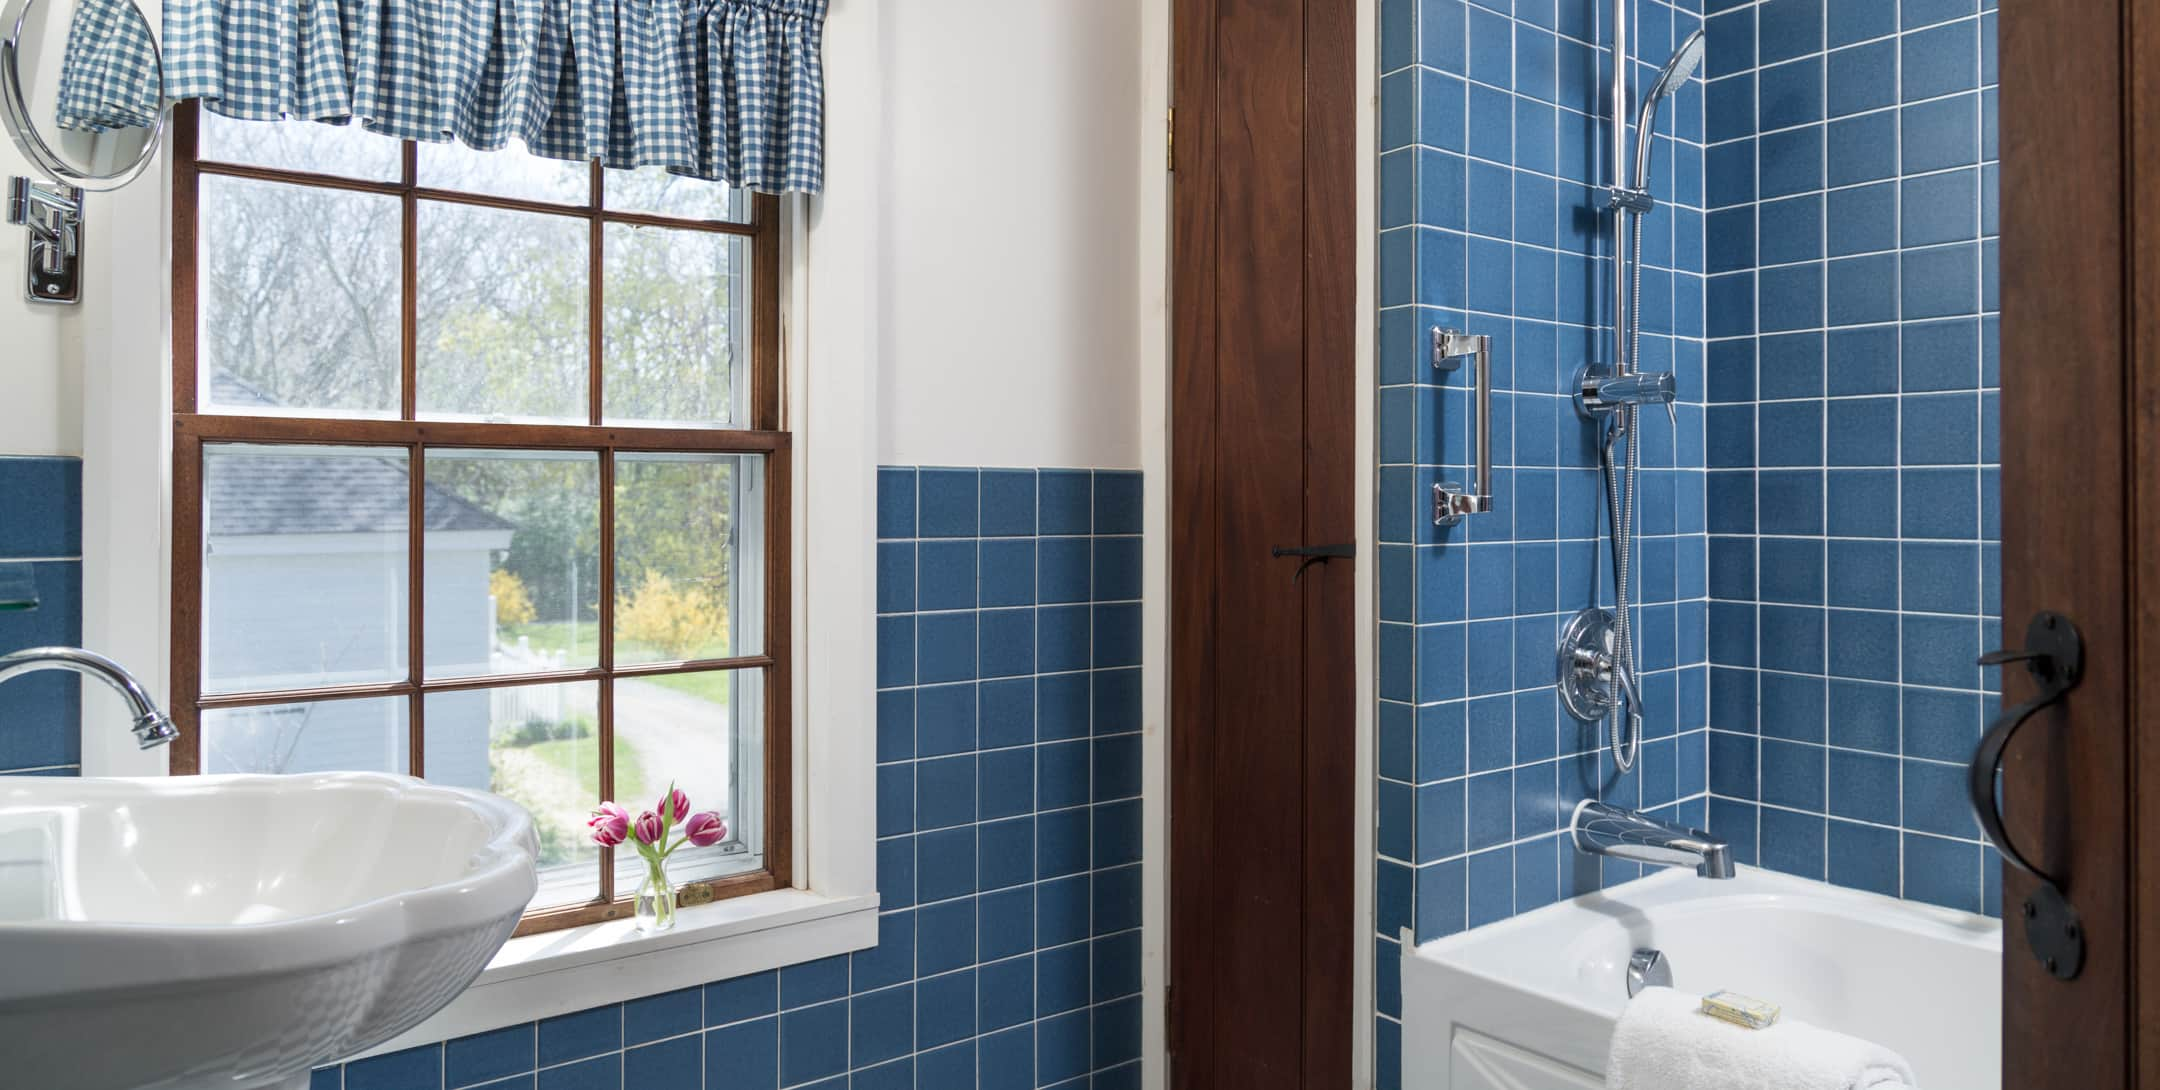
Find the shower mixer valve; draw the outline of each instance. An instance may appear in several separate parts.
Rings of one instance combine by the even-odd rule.
[[[1613,413],[1628,405],[1663,404],[1670,413],[1677,394],[1676,377],[1670,372],[1615,374],[1607,369],[1593,365],[1585,368],[1579,378],[1576,389],[1576,403],[1583,415],[1595,417]]]

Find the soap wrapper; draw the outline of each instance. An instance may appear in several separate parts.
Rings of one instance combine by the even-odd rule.
[[[1777,1021],[1781,1013],[1779,1005],[1730,991],[1721,990],[1702,997],[1700,1009],[1703,1013],[1730,1023],[1752,1029],[1768,1028]]]

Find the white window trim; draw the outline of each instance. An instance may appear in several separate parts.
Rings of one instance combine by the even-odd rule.
[[[875,946],[877,936],[875,861],[875,502],[879,312],[874,270],[881,208],[869,178],[882,158],[878,97],[877,0],[854,0],[827,20],[826,155],[837,184],[824,196],[783,201],[783,420],[793,435],[792,727],[794,887],[684,910],[675,932],[641,937],[625,920],[512,939],[468,991],[428,1021],[372,1052],[435,1041]],[[168,694],[171,574],[170,299],[170,154],[160,152],[165,166],[119,192],[92,196],[80,324],[83,395],[83,628],[85,643],[125,663],[157,694]],[[85,686],[81,766],[85,776],[163,776],[167,755],[135,750],[120,704],[100,687]],[[153,239],[161,259],[142,260]]]

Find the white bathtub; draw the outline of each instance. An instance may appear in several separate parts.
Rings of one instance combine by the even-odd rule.
[[[1676,988],[1697,993],[1728,989],[1782,1004],[1785,1016],[1881,1042],[1909,1059],[1922,1090],[2000,1090],[2000,921],[1745,868],[1735,880],[1710,881],[1677,869],[1413,948],[1406,944],[1402,967],[1403,1067],[1405,1090],[1579,1090],[1600,1086],[1613,1026],[1626,1001],[1625,969],[1636,947],[1657,948],[1669,958]]]

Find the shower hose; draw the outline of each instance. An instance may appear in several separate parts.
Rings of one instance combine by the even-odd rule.
[[[1620,692],[1619,706],[1611,728],[1611,746],[1615,765],[1622,774],[1633,769],[1641,741],[1641,700],[1636,678],[1631,586],[1637,505],[1637,474],[1640,452],[1639,405],[1630,401],[1610,416],[1603,444],[1604,473],[1611,530],[1616,609],[1613,631],[1613,673]],[[1624,247],[1629,251],[1626,271],[1630,299],[1625,330],[1620,330],[1623,368],[1639,360],[1641,283],[1641,235],[1636,213],[1622,208],[1617,214],[1616,259]]]

